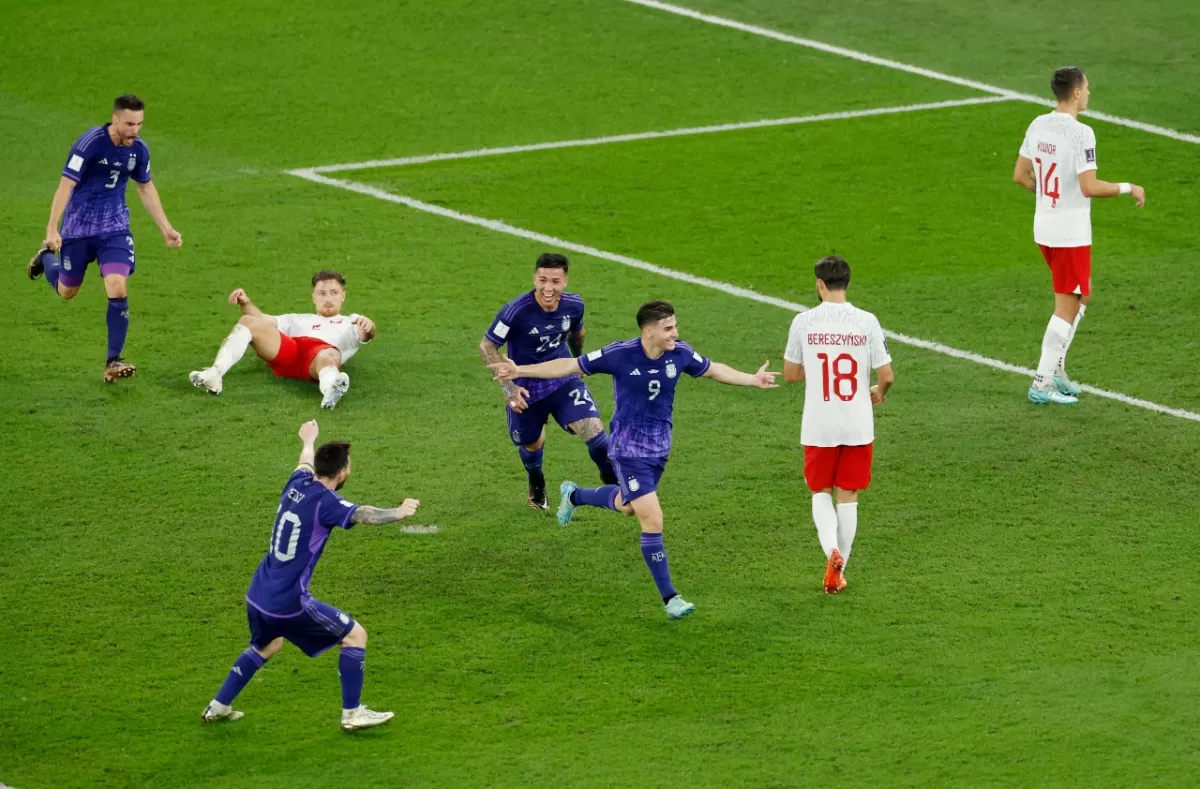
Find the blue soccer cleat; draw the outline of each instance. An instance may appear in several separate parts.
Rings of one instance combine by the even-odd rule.
[[[691,614],[695,611],[695,605],[685,600],[680,595],[675,595],[664,605],[668,619],[675,620],[681,619]]]
[[[1069,396],[1077,397],[1082,391],[1079,385],[1072,381],[1064,375],[1061,377],[1056,376],[1052,378],[1052,382],[1057,389],[1059,393]]]
[[[560,488],[561,499],[557,512],[557,519],[560,526],[566,526],[571,522],[576,506],[571,500],[571,495],[579,487],[573,482],[568,480],[561,483]]]
[[[1031,386],[1028,392],[1028,397],[1029,401],[1035,404],[1065,405],[1074,404],[1078,402],[1077,398],[1068,394],[1064,394],[1057,389],[1041,390],[1035,386]]]

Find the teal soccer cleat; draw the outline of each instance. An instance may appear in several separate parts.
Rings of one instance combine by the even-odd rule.
[[[1051,379],[1060,394],[1076,397],[1081,393],[1081,389],[1079,385],[1072,381],[1064,375],[1063,377],[1056,376]]]
[[[1041,390],[1035,386],[1031,386],[1028,392],[1028,397],[1029,401],[1035,404],[1067,405],[1077,403],[1079,399],[1070,395],[1064,394],[1057,389]]]
[[[677,595],[669,600],[665,606],[667,617],[672,620],[676,620],[681,619],[691,614],[695,611],[695,605],[685,600],[681,596]]]
[[[570,523],[573,517],[576,505],[571,502],[571,494],[579,487],[573,482],[568,480],[561,483],[560,488],[561,499],[557,512],[557,518],[559,525],[564,527]]]

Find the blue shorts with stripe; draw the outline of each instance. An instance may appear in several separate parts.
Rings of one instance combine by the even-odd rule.
[[[316,657],[341,642],[355,625],[352,617],[337,608],[313,598],[305,600],[301,611],[291,615],[281,615],[264,612],[247,602],[248,621],[251,634],[250,645],[257,650],[262,650],[273,640],[282,637],[296,646],[310,657]]]

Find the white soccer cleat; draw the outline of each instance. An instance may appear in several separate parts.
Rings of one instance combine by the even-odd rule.
[[[222,377],[215,368],[211,367],[198,371],[192,371],[189,375],[189,380],[196,388],[203,388],[213,395],[219,395],[223,389]]]
[[[332,380],[327,391],[322,389],[323,397],[321,404],[322,408],[330,409],[334,408],[339,401],[349,389],[350,381],[348,374],[344,372],[339,372]]]
[[[675,620],[681,619],[691,614],[695,611],[695,606],[678,595],[676,595],[669,600],[665,605],[665,609],[668,619]]]
[[[1031,403],[1042,405],[1068,405],[1077,403],[1078,399],[1076,397],[1064,394],[1056,388],[1052,388],[1047,390],[1040,389],[1035,386],[1031,386],[1028,392],[1028,398]]]
[[[203,722],[212,723],[230,721],[234,721],[243,717],[244,713],[233,709],[229,706],[223,705],[214,700],[206,708],[202,715]]]
[[[344,731],[355,731],[379,726],[385,724],[394,717],[394,712],[378,712],[371,710],[366,705],[362,705],[352,710],[343,710],[341,724]]]

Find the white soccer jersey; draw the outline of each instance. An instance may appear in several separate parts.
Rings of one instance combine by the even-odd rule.
[[[286,314],[276,316],[278,328],[282,333],[292,337],[312,337],[332,345],[340,351],[343,363],[353,356],[364,343],[360,338],[356,323],[360,316],[356,314],[325,317],[315,314]]]
[[[1090,217],[1091,200],[1083,195],[1079,183],[1079,174],[1097,169],[1095,136],[1093,130],[1067,113],[1055,111],[1036,117],[1028,128],[1019,154],[1032,162],[1037,195],[1034,223],[1034,235],[1036,243],[1053,248],[1090,246],[1092,241]]]
[[[879,321],[875,315],[847,303],[827,302],[796,316],[791,325],[785,356],[786,361],[803,365],[805,369],[805,398],[801,429],[801,443],[806,446],[823,447],[867,445],[874,441],[873,408],[870,396],[870,376],[872,370],[890,364],[891,360]]]

